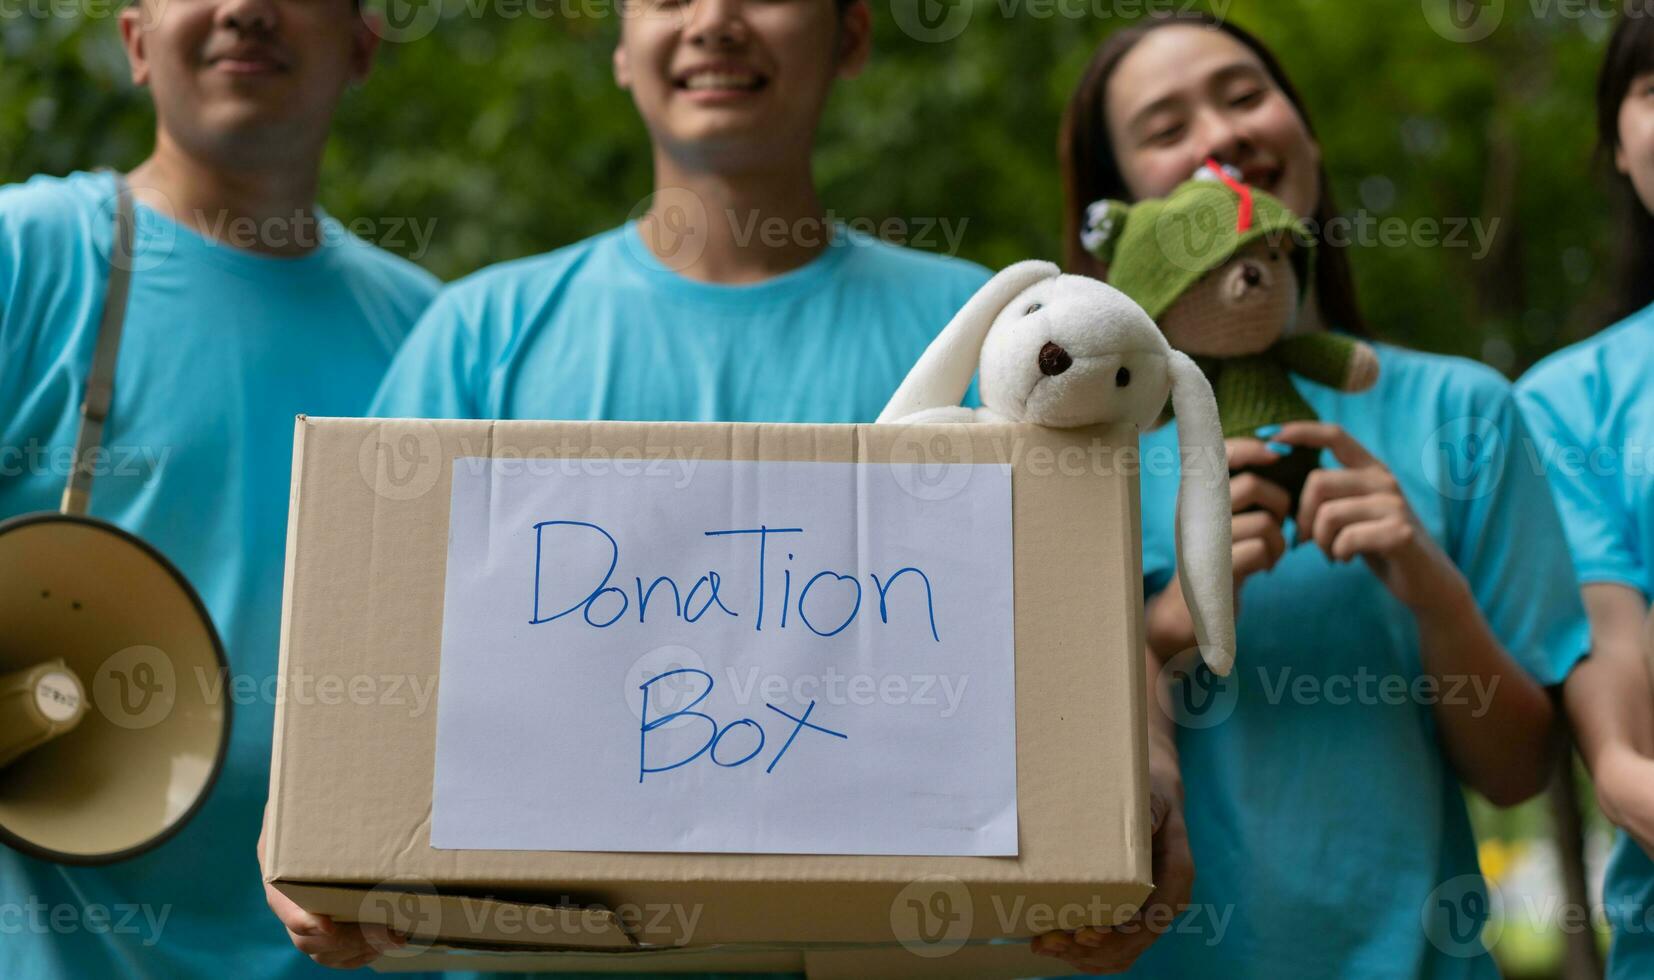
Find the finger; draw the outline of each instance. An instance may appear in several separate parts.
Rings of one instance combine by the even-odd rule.
[[[299,936],[321,937],[332,935],[335,930],[335,925],[330,917],[305,911],[272,885],[265,884],[265,892],[268,905],[289,932]]]
[[[1112,932],[1105,934],[1105,944],[1095,948],[1072,945],[1055,956],[1077,969],[1090,973],[1116,973],[1126,971],[1149,948],[1158,937],[1154,932],[1146,928],[1137,928],[1130,932]]]
[[[401,948],[407,944],[406,936],[381,924],[364,922],[359,925],[364,939],[371,948],[378,952]]]
[[[1296,516],[1300,538],[1307,537],[1307,532],[1315,526],[1318,508],[1330,500],[1375,493],[1399,493],[1399,484],[1392,473],[1379,465],[1355,469],[1317,469],[1311,472],[1305,482]]]
[[[1320,507],[1309,535],[1327,556],[1335,559],[1334,544],[1340,533],[1354,525],[1402,516],[1404,504],[1398,496],[1387,494],[1371,494],[1330,501]]]
[[[1235,543],[1232,548],[1233,576],[1237,590],[1243,584],[1244,580],[1252,575],[1271,570],[1276,562],[1276,555],[1270,551],[1270,546],[1262,539],[1252,539]]]
[[[1284,532],[1279,522],[1271,514],[1255,511],[1234,517],[1232,532],[1232,541],[1258,540],[1264,542],[1270,554],[1271,568],[1287,550]]]
[[[1034,951],[1050,955],[1060,955],[1072,951],[1074,947],[1074,941],[1066,932],[1058,931],[1053,931],[1037,935],[1033,941]]]
[[[341,962],[374,951],[364,944],[353,940],[342,941],[334,937],[321,937],[299,936],[289,933],[290,940],[296,949],[320,963],[325,959],[332,961],[322,965],[336,965]]]
[[[1231,471],[1248,468],[1266,466],[1280,460],[1283,456],[1271,450],[1262,440],[1245,437],[1226,439],[1225,446],[1228,466]]]
[[[1411,543],[1416,533],[1414,526],[1411,522],[1400,518],[1387,518],[1382,520],[1362,523],[1345,528],[1333,542],[1331,555],[1336,561],[1346,561],[1356,556],[1387,556]]]
[[[1270,514],[1278,521],[1285,522],[1290,508],[1290,494],[1279,485],[1251,471],[1235,475],[1231,480],[1232,511],[1237,514],[1260,508]]]
[[[295,941],[295,946],[319,962],[324,958],[331,961],[322,965],[339,966],[346,961],[368,954],[377,954],[377,950],[372,947],[355,924],[336,924],[336,930],[333,935],[325,937],[299,937]]]
[[[1378,461],[1370,452],[1341,427],[1334,424],[1322,422],[1298,421],[1283,425],[1280,431],[1273,436],[1273,441],[1294,445],[1331,450],[1338,461],[1343,465],[1352,468],[1370,465]]]

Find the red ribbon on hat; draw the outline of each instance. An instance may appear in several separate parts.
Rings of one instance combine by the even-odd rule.
[[[1214,158],[1207,158],[1206,165],[1216,177],[1239,197],[1239,207],[1237,219],[1237,233],[1245,233],[1250,227],[1253,220],[1253,199],[1251,189],[1245,184],[1231,177]]]

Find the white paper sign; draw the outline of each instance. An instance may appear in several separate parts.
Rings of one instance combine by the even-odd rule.
[[[941,474],[950,494],[909,493],[890,464],[688,461],[652,473],[566,460],[455,460],[440,679],[431,844],[435,848],[1007,856],[1017,853],[1010,473],[1000,465],[971,465],[969,473]]]

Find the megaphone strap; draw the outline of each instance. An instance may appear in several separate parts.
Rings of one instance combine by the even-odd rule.
[[[130,288],[134,239],[135,213],[130,189],[123,175],[115,174],[116,206],[109,274],[93,358],[86,380],[79,427],[69,479],[63,495],[61,510],[67,514],[85,514],[88,508],[93,472],[90,456],[101,444],[103,429],[112,402],[115,370]]]

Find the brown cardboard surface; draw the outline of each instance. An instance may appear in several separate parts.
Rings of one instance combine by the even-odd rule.
[[[1039,912],[1119,921],[1129,916],[1150,888],[1138,502],[1135,463],[1136,432],[1128,429],[1058,431],[1018,425],[924,426],[527,422],[300,419],[296,431],[281,651],[282,698],[277,705],[266,878],[302,905],[346,919],[391,921],[389,893],[425,897],[411,908],[429,923],[429,900],[493,897],[495,905],[443,906],[438,935],[456,942],[617,947],[612,920],[547,915],[532,930],[500,919],[502,909],[537,903],[618,910],[622,931],[649,944],[892,943],[916,928],[909,904],[940,888],[951,892],[950,937],[990,940],[1048,929]],[[470,456],[808,460],[876,463],[905,460],[940,437],[955,458],[1012,465],[1019,848],[1016,858],[610,853],[433,850],[429,843],[437,698],[418,709],[411,685],[435,687],[440,653],[452,458]],[[1051,973],[1056,961],[1037,958],[1037,972]]]

